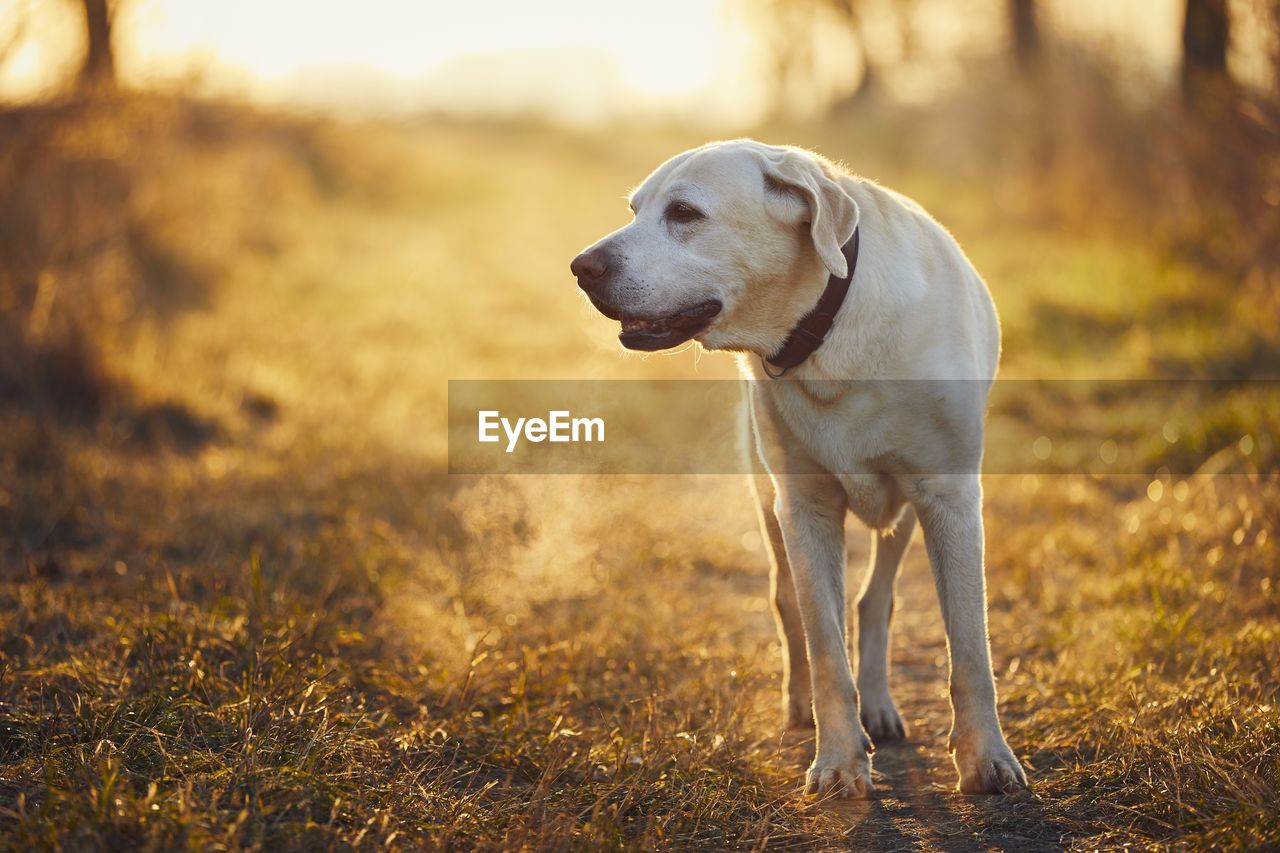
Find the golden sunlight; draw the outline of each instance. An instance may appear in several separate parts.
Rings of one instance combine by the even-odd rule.
[[[399,0],[368,0],[357,9],[335,0],[222,0],[114,0],[116,56],[119,79],[132,86],[170,86],[190,93],[247,98],[266,105],[369,115],[409,115],[437,111],[466,115],[539,115],[572,125],[646,116],[680,117],[708,124],[745,124],[762,119],[778,95],[771,51],[777,28],[761,23],[771,6],[762,0],[657,0],[643,5],[561,0],[530,4],[490,0],[473,4],[406,3]],[[868,36],[876,43],[870,60],[902,66],[887,82],[899,97],[923,101],[941,96],[956,67],[971,62],[973,46],[1000,39],[999,18],[968,14],[941,0],[916,0],[918,22],[909,46],[892,35],[899,16],[891,2],[859,5]],[[83,36],[77,3],[0,0],[0,98],[27,100],[47,95],[75,75]],[[1122,38],[1131,46],[1125,60],[1168,78],[1176,69],[1182,0],[1148,0],[1141,4],[1116,4],[1100,0],[1042,0],[1043,14],[1058,30],[1103,44]],[[819,109],[857,79],[861,58],[827,27],[818,27],[807,50],[823,78],[787,97],[798,112]],[[1264,84],[1270,73],[1254,26],[1234,33],[1232,62],[1240,79]]]
[[[566,0],[535,4],[487,2],[469,4],[405,3],[394,0],[369,0],[357,10],[345,2],[227,0],[214,4],[192,0],[131,0],[117,7],[120,76],[133,83],[179,83],[217,94],[245,95],[262,102],[380,113],[442,109],[465,112],[533,112],[568,121],[599,120],[627,113],[712,111],[717,119],[741,119],[760,106],[742,95],[743,42],[726,23],[720,0],[655,0],[642,6]],[[58,83],[73,65],[80,35],[74,4],[38,5],[22,0],[0,0],[1,19],[25,17],[28,37],[0,73],[0,93],[33,95]],[[735,110],[717,110],[708,93],[736,78]]]
[[[1280,125],[1280,0],[0,0],[0,850],[233,849],[1173,849],[1280,850]]]

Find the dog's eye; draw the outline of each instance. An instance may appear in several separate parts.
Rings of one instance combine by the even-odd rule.
[[[695,208],[682,202],[673,202],[666,208],[666,217],[669,221],[681,224],[690,223],[704,218],[704,214]]]

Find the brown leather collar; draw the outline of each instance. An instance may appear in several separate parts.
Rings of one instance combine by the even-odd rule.
[[[855,228],[853,236],[841,249],[847,261],[848,271],[847,277],[839,278],[832,274],[823,293],[815,307],[807,313],[791,331],[780,349],[773,355],[763,359],[764,372],[772,378],[780,378],[789,370],[804,362],[823,343],[833,324],[835,317],[845,298],[856,270],[860,242],[859,229]]]

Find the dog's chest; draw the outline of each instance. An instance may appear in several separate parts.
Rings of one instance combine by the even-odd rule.
[[[833,475],[862,475],[876,473],[875,463],[890,447],[885,405],[875,383],[786,381],[775,383],[768,389],[774,410],[785,425],[786,431],[808,457]]]
[[[872,529],[884,529],[892,526],[901,510],[903,498],[898,486],[885,467],[892,454],[894,429],[888,417],[891,410],[878,385],[870,383],[858,388],[858,383],[823,383],[819,385],[792,382],[771,387],[774,409],[786,428],[780,432],[787,447],[782,448],[783,455],[799,453],[839,479],[846,494],[848,508]]]

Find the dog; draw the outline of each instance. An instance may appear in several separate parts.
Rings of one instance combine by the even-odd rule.
[[[816,726],[815,756],[806,776],[807,793],[859,797],[872,796],[872,744],[905,737],[903,721],[889,690],[889,631],[896,575],[917,525],[922,528],[947,633],[953,725],[948,743],[964,793],[1005,793],[1028,784],[1000,726],[987,627],[980,467],[986,399],[1000,359],[1000,329],[990,292],[953,237],[918,204],[803,149],[735,139],[685,151],[659,166],[629,197],[633,220],[574,257],[570,270],[596,310],[621,323],[620,342],[632,350],[667,350],[694,339],[706,349],[738,352],[757,467],[752,480],[771,557],[771,596],[783,650],[783,707],[788,727]],[[857,674],[852,673],[846,634],[844,519],[850,510],[871,529],[873,557],[857,606]]]

